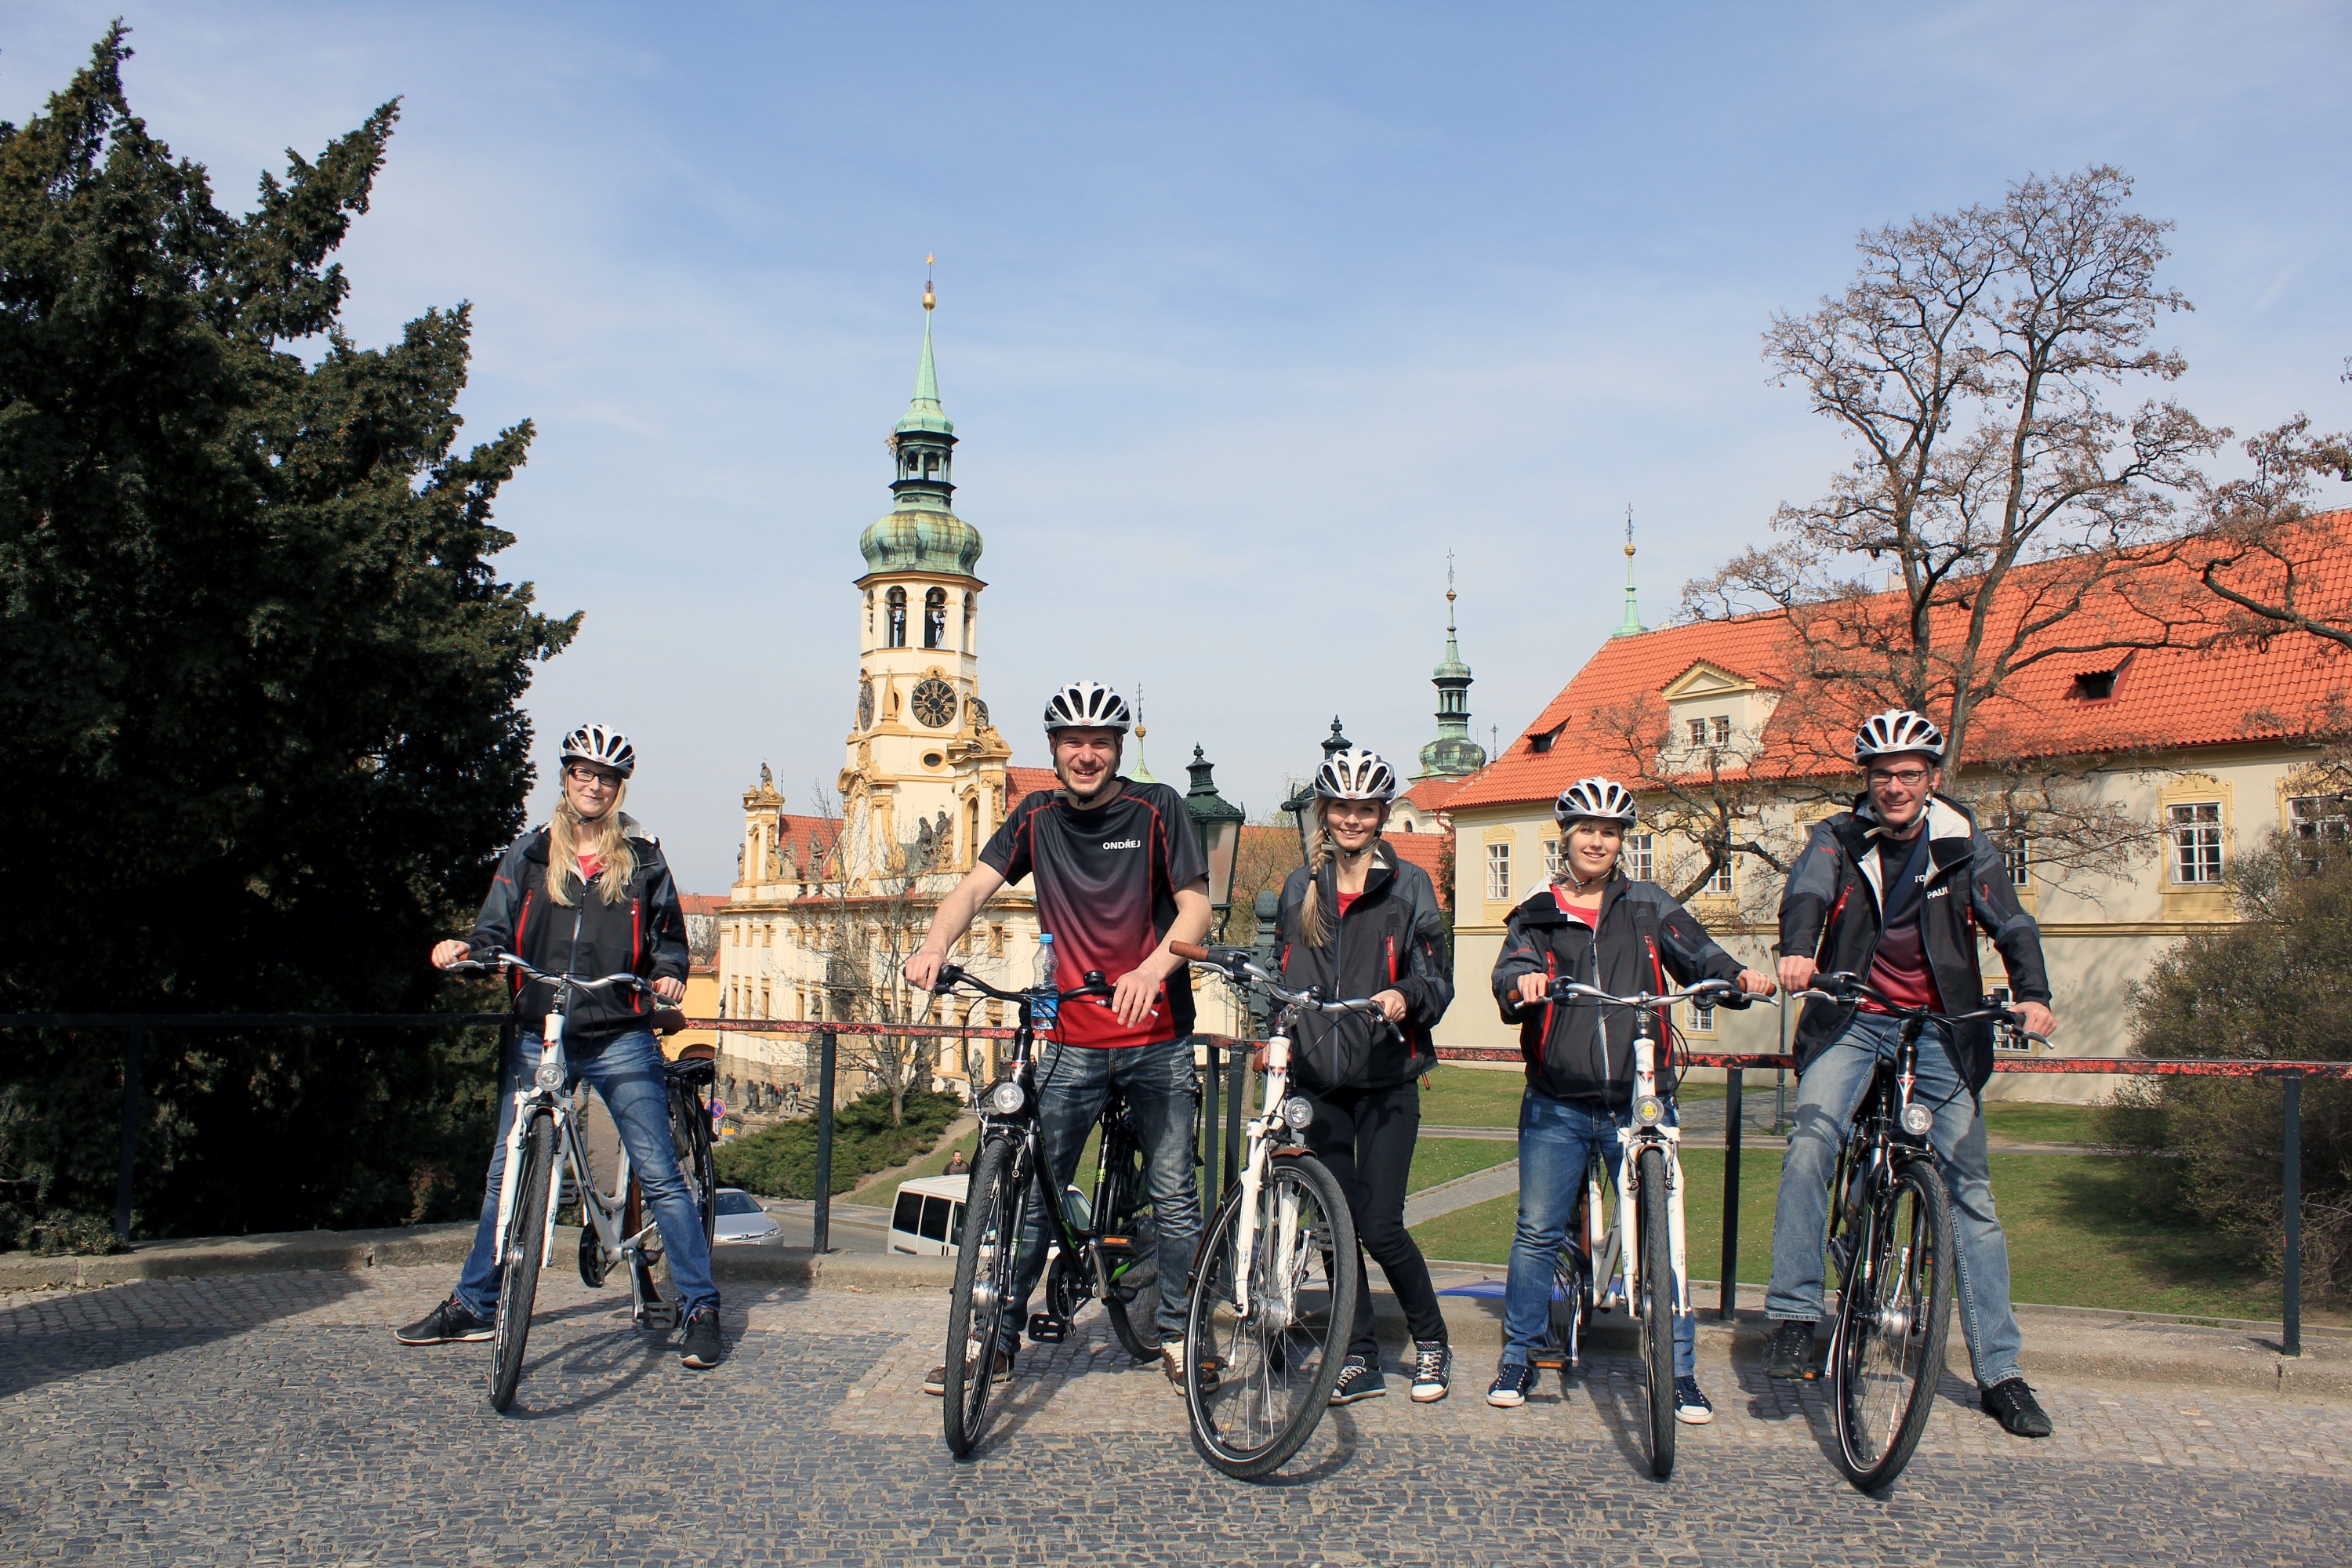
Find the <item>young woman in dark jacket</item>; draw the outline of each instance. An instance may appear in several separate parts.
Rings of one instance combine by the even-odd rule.
[[[562,748],[562,794],[550,825],[524,836],[505,855],[470,935],[437,943],[430,955],[436,967],[509,950],[542,973],[589,978],[626,972],[645,978],[663,1004],[682,999],[688,959],[681,904],[657,840],[643,836],[620,808],[635,763],[634,748],[620,731],[593,723],[572,731]],[[709,1246],[695,1196],[676,1162],[669,1126],[667,1068],[650,1025],[653,1002],[641,994],[602,988],[576,993],[565,1018],[564,1054],[573,1078],[593,1086],[610,1111],[660,1234],[684,1311],[683,1361],[695,1369],[715,1366],[722,1352]],[[450,1299],[396,1335],[405,1344],[490,1339],[497,1301],[496,1220],[515,1091],[536,1069],[554,986],[511,976],[520,1024],[501,1074],[499,1125],[476,1241]]]
[[[1282,980],[1287,987],[1319,986],[1327,999],[1370,997],[1382,1007],[1379,1019],[1365,1014],[1308,1018],[1299,1025],[1291,1057],[1292,1083],[1316,1108],[1305,1139],[1347,1190],[1361,1245],[1381,1266],[1407,1317],[1416,1345],[1411,1396],[1419,1403],[1443,1399],[1450,1384],[1450,1357],[1443,1318],[1425,1262],[1404,1226],[1404,1201],[1419,1121],[1419,1079],[1437,1062],[1430,1034],[1452,999],[1451,971],[1440,907],[1427,873],[1401,858],[1381,839],[1398,780],[1389,763],[1370,752],[1349,749],[1325,761],[1315,782],[1317,826],[1307,866],[1291,873],[1281,898],[1277,923]],[[1385,1389],[1367,1278],[1360,1293],[1348,1360],[1331,1398],[1336,1405],[1382,1395]]]
[[[1519,1025],[1528,1080],[1519,1123],[1520,1199],[1506,1286],[1506,1349],[1487,1402],[1501,1408],[1520,1406],[1536,1378],[1529,1356],[1547,1339],[1554,1269],[1594,1150],[1612,1159],[1631,1110],[1635,1021],[1632,1009],[1539,1001],[1559,980],[1577,980],[1614,994],[1662,992],[1703,979],[1735,980],[1748,994],[1769,994],[1773,982],[1730,957],[1671,895],[1653,882],[1630,880],[1618,868],[1623,838],[1639,819],[1632,795],[1612,779],[1580,779],[1557,798],[1554,812],[1561,830],[1560,870],[1512,913],[1492,980],[1504,1021]],[[1712,1407],[1696,1380],[1694,1316],[1675,1314],[1676,1416],[1694,1425],[1712,1420]],[[1669,1039],[1664,1019],[1658,1019],[1652,1038]]]

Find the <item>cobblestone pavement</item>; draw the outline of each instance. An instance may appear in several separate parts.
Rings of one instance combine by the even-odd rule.
[[[440,1269],[383,1269],[365,1274],[254,1276],[0,1297],[0,1561],[41,1563],[1259,1563],[1289,1565],[1563,1563],[2339,1563],[2352,1509],[2352,1408],[2231,1393],[2053,1384],[2043,1390],[2061,1433],[2041,1445],[2012,1440],[1948,1392],[1908,1476],[1885,1500],[1856,1495],[1833,1472],[1817,1385],[1769,1384],[1752,1365],[1704,1367],[1719,1420],[1683,1434],[1681,1465],[1668,1484],[1646,1477],[1631,1365],[1605,1365],[1562,1400],[1556,1384],[1517,1413],[1484,1406],[1485,1362],[1460,1366],[1454,1398],[1430,1407],[1391,1397],[1333,1414],[1280,1485],[1242,1486],[1210,1471],[1190,1450],[1179,1398],[1154,1369],[1127,1366],[1092,1311],[1066,1346],[1029,1348],[1016,1394],[975,1462],[951,1461],[919,1379],[937,1359],[945,1301],[933,1292],[739,1291],[727,1306],[730,1362],[702,1376],[627,1326],[625,1298],[549,1273],[518,1405],[502,1419],[483,1400],[488,1345],[398,1348],[388,1329],[425,1310],[449,1282]]]

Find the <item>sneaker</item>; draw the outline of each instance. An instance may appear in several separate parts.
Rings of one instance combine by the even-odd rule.
[[[1677,1420],[1685,1424],[1695,1425],[1710,1424],[1714,1418],[1714,1408],[1694,1377],[1676,1377],[1675,1391],[1675,1414]]]
[[[1768,1377],[1775,1379],[1812,1381],[1819,1376],[1811,1360],[1815,1325],[1811,1321],[1781,1320],[1775,1322],[1765,1359],[1765,1371]]]
[[[993,1382],[1003,1384],[1011,1381],[1013,1374],[1014,1354],[1009,1351],[1000,1351],[993,1372]],[[925,1380],[923,1390],[927,1394],[936,1397],[944,1397],[946,1368],[943,1364],[933,1368]]]
[[[1503,1363],[1487,1394],[1486,1401],[1492,1407],[1515,1408],[1524,1405],[1528,1392],[1537,1382],[1538,1371],[1528,1363]]]
[[[1336,1406],[1383,1396],[1386,1392],[1384,1376],[1380,1367],[1362,1356],[1351,1355],[1347,1358],[1329,1398],[1329,1404]]]
[[[681,1353],[682,1363],[692,1370],[707,1370],[717,1366],[724,1357],[719,1310],[715,1306],[703,1306],[690,1312],[686,1321]]]
[[[395,1340],[402,1344],[414,1345],[489,1341],[495,1336],[495,1324],[492,1319],[478,1317],[454,1294],[424,1318],[396,1331]]]
[[[1980,1407],[1996,1419],[2011,1435],[2032,1438],[2043,1438],[2053,1434],[2053,1423],[2033,1396],[2033,1391],[2021,1377],[2012,1376],[1981,1392]]]
[[[1411,1386],[1411,1397],[1414,1402],[1430,1403],[1444,1399],[1450,1391],[1451,1352],[1445,1340],[1415,1341],[1415,1365]]]
[[[1183,1365],[1184,1349],[1181,1342],[1171,1342],[1161,1346],[1161,1362],[1163,1372],[1172,1385],[1181,1391],[1184,1376]],[[1203,1393],[1214,1391],[1220,1384],[1219,1363],[1214,1358],[1203,1357],[1200,1363],[1200,1380]]]

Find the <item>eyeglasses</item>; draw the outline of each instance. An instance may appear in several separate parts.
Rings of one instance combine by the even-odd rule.
[[[622,780],[618,773],[596,769],[582,764],[572,764],[564,769],[567,778],[583,784],[595,784],[610,789],[617,789]]]
[[[1923,783],[1929,777],[1931,770],[1918,767],[1898,770],[1870,770],[1867,774],[1868,781],[1873,784],[1898,784],[1906,786],[1916,786]]]

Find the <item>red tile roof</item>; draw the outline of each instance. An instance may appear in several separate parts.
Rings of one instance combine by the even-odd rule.
[[[1420,782],[1399,797],[1422,811],[1433,814],[1444,809],[1448,802],[1469,782],[1468,778],[1432,777]]]
[[[1383,839],[1402,860],[1418,866],[1431,877],[1433,883],[1440,886],[1444,897],[1440,881],[1440,858],[1449,836],[1437,833],[1388,833]]]
[[[2332,699],[2352,684],[2352,671],[2312,637],[2209,645],[2224,607],[2196,584],[2197,559],[2158,561],[2127,580],[2128,600],[2112,585],[2096,591],[2062,628],[2064,647],[2134,638],[2174,645],[2054,656],[2022,669],[1976,712],[1971,736],[2006,754],[2052,759],[2295,738],[2328,723]],[[1549,799],[1580,776],[1629,773],[1624,747],[1595,718],[1658,694],[1701,660],[1778,689],[1790,688],[1794,662],[1786,619],[1776,613],[1675,626],[1607,641],[1512,743],[1447,801],[1448,810]],[[2283,545],[2297,563],[2300,601],[2314,613],[2341,613],[2352,599],[2352,510],[2319,514],[2286,535]],[[1809,706],[1801,693],[1781,703],[1766,726],[1754,771],[1780,777],[1818,773],[1843,751],[1843,725],[1807,721]],[[1996,645],[2031,587],[2050,583],[2063,566],[2042,566],[2013,573],[1987,646]],[[2087,700],[2075,689],[2076,677],[2119,669],[2110,699]],[[2231,575],[2242,585],[2265,585],[2263,571],[2246,567]]]
[[[688,915],[702,914],[718,914],[723,912],[729,901],[725,895],[679,894],[683,912]]]
[[[1006,810],[1008,816],[1020,801],[1029,794],[1057,789],[1059,785],[1058,778],[1053,769],[1008,765],[1005,770],[1006,781]]]

